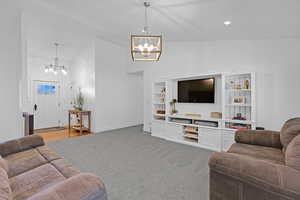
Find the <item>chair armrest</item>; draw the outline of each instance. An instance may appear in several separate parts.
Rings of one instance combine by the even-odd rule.
[[[237,131],[235,135],[235,140],[237,143],[241,143],[255,145],[277,148],[281,149],[282,147],[282,145],[280,141],[280,133],[275,131],[261,130],[244,130],[242,131]]]
[[[267,161],[263,160],[256,159],[248,156],[232,153],[227,153],[224,152],[220,153],[214,153],[211,158],[209,162],[210,170],[215,171],[224,175],[232,178],[239,181],[258,187],[267,191],[283,194],[296,199],[300,198],[300,171],[294,169],[284,165],[275,164]]]
[[[81,173],[70,178],[62,182],[47,189],[36,194],[27,200],[107,200],[107,196],[106,192],[105,187],[101,181],[97,176],[91,174],[85,173]]]
[[[22,138],[8,141],[1,144],[0,145],[0,155],[3,157],[5,157],[11,154],[16,153],[41,146],[45,145],[44,141],[42,137],[38,135],[30,135],[32,136],[27,136]]]

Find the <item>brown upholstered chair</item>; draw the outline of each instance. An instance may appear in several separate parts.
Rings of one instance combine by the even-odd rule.
[[[42,137],[35,135],[33,136],[29,136],[19,139],[6,142],[0,145],[0,199],[15,200],[21,200],[25,199],[32,200],[107,200],[107,194],[103,183],[97,176],[86,173],[81,173],[68,162],[46,146],[45,145]]]
[[[300,118],[295,118],[287,121],[282,128],[280,132],[268,131],[237,131],[235,137],[236,143],[232,145],[228,152],[222,152],[214,153],[211,158],[209,163],[210,169],[210,200],[300,200]]]

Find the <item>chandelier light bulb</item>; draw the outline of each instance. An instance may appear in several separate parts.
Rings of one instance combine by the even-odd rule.
[[[62,71],[63,75],[67,75],[67,71],[64,69],[62,69]]]

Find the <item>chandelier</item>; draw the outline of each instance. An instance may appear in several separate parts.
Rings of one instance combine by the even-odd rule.
[[[64,75],[67,75],[67,71],[65,67],[66,66],[63,66],[59,65],[58,50],[59,43],[58,45],[58,43],[54,43],[56,50],[56,55],[54,59],[54,64],[46,65],[45,68],[45,72],[48,73],[52,73],[56,75],[60,72],[61,73]]]
[[[150,34],[148,23],[148,15],[147,10],[150,6],[150,2],[144,2],[145,12],[145,25],[141,35],[131,35],[131,53],[133,61],[159,61],[161,55],[162,49],[162,36],[160,35],[154,35]]]

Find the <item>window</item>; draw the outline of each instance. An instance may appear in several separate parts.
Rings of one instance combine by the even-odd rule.
[[[40,95],[54,95],[56,92],[56,87],[53,85],[38,85],[37,88],[37,93]]]

